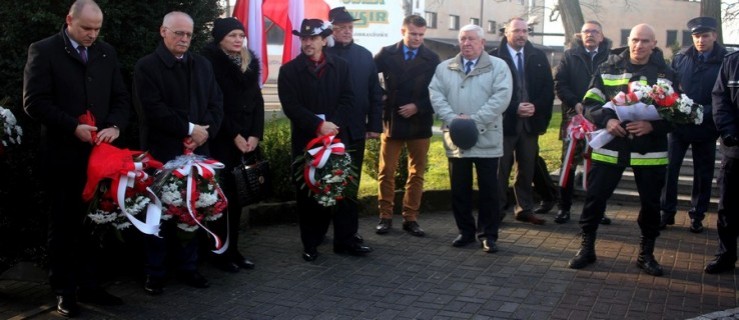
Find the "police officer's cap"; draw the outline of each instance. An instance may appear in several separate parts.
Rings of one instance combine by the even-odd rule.
[[[709,17],[697,17],[688,21],[687,26],[689,30],[690,30],[692,34],[697,34],[712,31],[716,31],[718,26],[716,19]]]

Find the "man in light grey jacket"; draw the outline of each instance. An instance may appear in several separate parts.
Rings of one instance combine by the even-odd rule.
[[[503,154],[503,140],[502,115],[508,106],[512,95],[512,76],[506,63],[501,59],[488,55],[484,50],[485,39],[483,29],[476,25],[467,25],[460,29],[458,38],[461,52],[456,56],[439,64],[429,87],[431,100],[434,110],[443,122],[444,145],[449,162],[450,181],[452,194],[452,209],[460,233],[451,245],[461,247],[480,239],[482,244],[483,251],[490,253],[497,251],[496,243],[498,235],[500,207],[498,193],[498,178],[497,174],[498,160]],[[472,212],[472,202],[473,164],[477,172],[479,195],[477,227]]]

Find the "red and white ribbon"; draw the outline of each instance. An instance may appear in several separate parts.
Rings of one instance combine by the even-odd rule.
[[[573,165],[576,148],[579,141],[584,140],[585,142],[585,148],[583,151],[584,168],[583,181],[583,189],[587,190],[587,175],[591,165],[591,160],[589,155],[590,151],[590,147],[588,145],[588,141],[592,132],[594,131],[595,126],[584,118],[583,116],[578,114],[573,117],[568,124],[567,131],[567,135],[569,141],[566,148],[559,179],[559,185],[563,187],[567,185],[570,174],[574,169]]]
[[[151,202],[147,205],[146,216],[146,221],[142,222],[130,213],[125,204],[125,195],[127,188],[133,188],[136,181],[144,181],[149,177],[143,170],[145,165],[140,162],[135,162],[135,169],[119,176],[118,181],[114,180],[112,184],[113,192],[118,205],[129,220],[137,229],[146,234],[158,236],[162,211],[162,205],[160,200],[151,189],[147,186],[146,191]]]
[[[309,189],[315,192],[319,192],[320,190],[317,185],[317,181],[315,178],[315,173],[316,169],[323,168],[332,154],[340,155],[344,155],[346,151],[343,143],[333,135],[328,136],[320,136],[310,141],[306,147],[307,151],[313,158],[304,168],[304,180]]]
[[[228,248],[229,240],[228,242],[229,235],[227,230],[226,240],[225,244],[219,236],[210,230],[196,218],[197,184],[196,176],[198,175],[208,180],[212,180],[215,176],[215,170],[225,168],[224,164],[216,160],[207,158],[193,154],[191,150],[186,150],[185,155],[181,156],[174,160],[178,164],[177,168],[172,171],[172,174],[181,179],[186,179],[187,183],[186,196],[186,207],[190,216],[197,225],[204,229],[207,233],[213,237],[216,250],[213,250],[214,253],[221,254]],[[224,201],[228,201],[219,185],[216,185],[216,190],[218,194]],[[221,218],[227,219],[225,215]]]

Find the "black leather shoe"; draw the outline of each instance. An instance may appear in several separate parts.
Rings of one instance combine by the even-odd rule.
[[[358,243],[364,243],[364,239],[360,234],[356,233],[353,236],[354,241],[356,241]]]
[[[559,210],[555,218],[554,217],[554,222],[558,224],[563,224],[571,220],[571,212],[568,210]]]
[[[309,252],[305,252],[301,255],[304,260],[309,262],[314,261],[318,258],[319,254],[318,252],[314,252],[310,253]]]
[[[74,296],[72,295],[57,295],[57,312],[61,315],[65,317],[73,317],[79,313],[79,307]]]
[[[466,237],[460,234],[453,240],[452,245],[452,246],[457,247],[463,247],[467,245],[476,241],[474,237]]]
[[[708,263],[704,270],[707,274],[717,274],[731,271],[735,269],[735,265],[737,260],[736,258],[726,258],[720,255],[715,258],[715,259]]]
[[[551,200],[553,201],[541,201],[539,205],[533,212],[537,214],[545,214],[550,212],[552,208],[556,205],[557,201]]]
[[[190,271],[188,272],[184,272],[179,274],[179,280],[185,284],[192,287],[197,288],[208,288],[210,285],[207,279],[200,274],[199,272],[195,271]]]
[[[356,243],[349,245],[340,245],[334,244],[334,252],[338,254],[348,254],[358,256],[364,255],[373,251],[371,247],[363,245],[358,243]]]
[[[661,216],[660,221],[659,230],[664,230],[669,225],[674,225],[675,223],[675,213],[670,213],[663,211],[661,211]]]
[[[418,221],[408,221],[403,223],[403,230],[407,231],[409,233],[414,236],[421,237],[425,235],[425,233],[423,229],[421,229],[417,222]]]
[[[376,227],[376,233],[379,234],[384,234],[388,233],[392,226],[392,219],[381,219]]]
[[[123,301],[122,299],[109,293],[101,288],[96,288],[92,289],[80,289],[78,292],[78,298],[79,302],[86,303],[94,304],[104,306],[109,306],[122,305]]]
[[[604,214],[604,215],[600,222],[601,225],[610,225],[612,222],[612,220]]]
[[[240,270],[239,266],[235,263],[226,259],[227,258],[218,257],[220,258],[216,258],[216,259],[213,263],[217,268],[223,271],[231,273],[236,273]]]
[[[530,211],[524,211],[517,213],[515,219],[519,221],[531,223],[537,225],[541,225],[545,224],[546,220],[541,219],[537,217]]]
[[[691,224],[689,228],[689,231],[693,233],[702,233],[704,229],[704,228],[701,221],[697,219],[691,219]]]
[[[481,241],[482,250],[487,253],[494,253],[498,251],[498,248],[495,242],[494,241],[485,239]]]
[[[246,258],[242,257],[239,257],[234,260],[234,264],[240,268],[243,269],[253,269],[255,268],[255,264],[253,262]]]
[[[145,292],[151,295],[158,295],[163,293],[164,289],[164,278],[148,275],[147,275],[144,287]]]

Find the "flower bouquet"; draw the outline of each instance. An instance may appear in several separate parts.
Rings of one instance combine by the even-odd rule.
[[[154,184],[164,206],[162,220],[173,221],[179,229],[188,232],[194,232],[201,227],[214,238],[216,253],[220,253],[226,250],[228,246],[228,239],[224,245],[219,237],[204,225],[204,221],[214,221],[222,217],[227,207],[228,203],[226,198],[218,183],[215,170],[224,168],[223,164],[215,160],[206,158],[202,156],[193,154],[191,150],[186,150],[185,154],[165,163],[163,170],[158,173]]]
[[[144,152],[118,148],[108,143],[102,143],[93,147],[89,158],[87,172],[87,180],[82,195],[83,200],[90,203],[87,217],[96,224],[101,225],[111,224],[116,230],[124,230],[132,225],[145,234],[158,235],[161,212],[161,203],[154,193],[149,187],[153,182],[151,178],[144,170],[148,168],[161,169],[162,164],[150,157]],[[95,126],[95,117],[88,109],[85,114],[78,116],[79,123]],[[137,218],[146,207],[146,217],[144,222]],[[92,140],[96,140],[96,132],[91,132]]]
[[[650,86],[637,81],[629,83],[629,93],[620,92],[610,101],[605,104],[603,108],[614,110],[620,121],[652,121],[662,119],[677,125],[690,124],[700,124],[703,120],[703,107],[692,100],[684,94],[678,95],[674,90],[669,82],[665,80],[658,80],[656,84]],[[615,138],[605,130],[601,129],[595,132],[593,138],[589,143],[592,148],[600,148]]]
[[[582,151],[585,169],[583,179],[583,188],[587,191],[587,174],[589,171],[591,164],[591,160],[589,156],[590,150],[587,142],[590,138],[591,134],[595,131],[595,126],[590,122],[581,114],[577,114],[568,122],[567,131],[567,136],[565,139],[567,145],[562,163],[559,179],[559,185],[563,187],[567,185],[571,170],[576,169],[573,166],[574,161],[578,147],[578,141],[585,141],[585,147]]]
[[[150,188],[154,179],[143,170],[147,168],[161,168],[162,164],[149,157],[147,153],[125,149],[120,149],[109,144],[103,143],[94,147],[90,156],[87,173],[87,182],[82,194],[83,201],[90,202],[87,216],[92,222],[98,225],[110,225],[117,230],[123,230],[128,228],[132,225],[145,234],[158,235],[161,212],[161,203]],[[145,210],[146,211],[145,222],[138,219]]]
[[[356,174],[356,168],[352,167],[351,157],[345,150],[344,144],[333,136],[321,136],[310,141],[306,147],[306,153],[295,161],[296,165],[302,162],[303,170],[296,172],[296,181],[303,181],[302,187],[307,187],[314,198],[318,203],[326,207],[334,206],[338,201],[343,199],[349,194],[355,194],[357,189]]]
[[[17,123],[16,119],[13,113],[8,109],[4,108],[0,105],[0,155],[3,151],[3,147],[7,147],[9,143],[10,144],[20,144],[23,132],[21,127]]]

